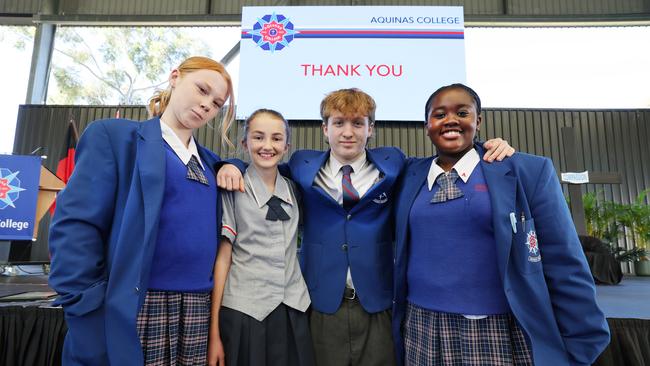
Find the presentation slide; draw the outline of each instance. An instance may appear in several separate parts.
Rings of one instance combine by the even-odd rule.
[[[424,120],[423,106],[430,94],[441,86],[456,82],[465,82],[464,24],[462,7],[382,6],[378,7],[348,6],[333,7],[308,6],[304,7],[244,7],[242,13],[242,35],[240,61],[240,76],[237,117],[243,119],[259,108],[277,109],[288,119],[319,119],[319,103],[328,92],[343,88],[360,88],[375,98],[377,105],[376,119],[402,121]]]

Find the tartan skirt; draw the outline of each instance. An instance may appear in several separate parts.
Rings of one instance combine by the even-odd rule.
[[[146,295],[144,304],[138,315],[137,322],[137,329],[142,347],[145,366],[166,366],[205,365],[207,361],[207,352],[210,318],[210,293],[190,293],[148,290]]]
[[[469,319],[460,314],[446,313],[431,311],[410,303],[407,307],[404,329],[405,359],[405,366],[450,366],[483,365],[498,366],[502,365],[525,366],[532,366],[531,352],[521,329],[512,314],[492,315],[482,319]]]

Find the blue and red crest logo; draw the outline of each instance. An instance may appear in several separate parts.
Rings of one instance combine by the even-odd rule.
[[[294,29],[294,25],[289,19],[282,15],[273,13],[258,19],[250,33],[252,39],[258,46],[264,50],[273,52],[281,50],[287,46],[294,39],[294,35],[297,33]]]
[[[529,254],[528,260],[531,262],[538,262],[541,258],[539,251],[538,239],[534,230],[530,230],[527,234],[526,244],[528,248]]]
[[[15,208],[14,202],[19,199],[19,192],[26,190],[21,187],[21,183],[17,176],[19,173],[18,171],[12,172],[8,169],[4,168],[0,168],[0,209],[5,209],[6,207],[10,207]]]

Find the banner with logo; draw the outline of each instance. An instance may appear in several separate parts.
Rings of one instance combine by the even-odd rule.
[[[289,119],[320,119],[319,104],[326,94],[336,89],[356,87],[368,92],[377,102],[376,120],[424,120],[424,104],[431,93],[441,86],[457,82],[465,82],[464,23],[462,7],[398,6],[367,7],[363,6],[315,7],[242,7],[242,36],[240,52],[240,74],[237,118],[245,118],[258,108],[275,108]]]
[[[40,156],[6,155],[0,155],[0,240],[32,240],[39,186],[41,160]]]

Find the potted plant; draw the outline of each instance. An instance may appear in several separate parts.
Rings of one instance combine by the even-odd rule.
[[[637,262],[642,260],[647,253],[644,248],[636,245],[629,250],[618,245],[619,239],[625,232],[625,227],[639,231],[648,228],[647,221],[648,215],[644,215],[644,210],[648,210],[648,206],[643,204],[644,195],[639,196],[633,205],[629,205],[608,201],[599,200],[596,193],[589,192],[582,197],[585,213],[585,217],[588,237],[580,238],[584,248],[587,242],[590,250],[605,253],[611,256],[615,261],[610,261],[612,267],[618,265],[618,268],[611,268],[609,272],[620,272],[620,262]],[[642,240],[635,237],[634,242],[642,245]],[[603,268],[598,268],[596,272],[602,272]],[[640,231],[639,236],[647,235],[647,230],[644,235]]]
[[[633,203],[627,205],[627,209],[621,218],[621,222],[629,229],[629,234],[633,240],[636,246],[642,250],[635,262],[635,273],[639,276],[650,276],[650,259],[649,255],[650,231],[650,207],[646,202],[646,198],[649,190],[645,190],[637,197]]]

